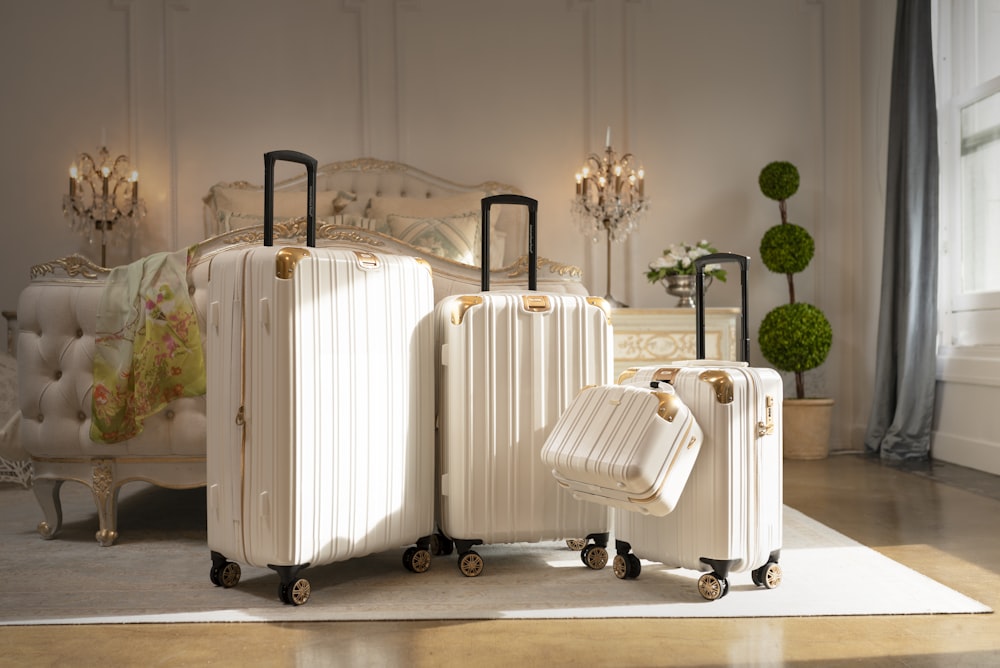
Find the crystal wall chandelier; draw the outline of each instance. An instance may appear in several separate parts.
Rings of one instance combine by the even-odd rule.
[[[637,226],[641,215],[646,209],[648,203],[644,195],[644,169],[634,169],[635,159],[631,153],[618,157],[611,145],[609,127],[604,155],[592,154],[588,156],[582,169],[576,175],[576,195],[573,201],[572,210],[581,231],[595,242],[599,241],[602,234],[606,236],[607,246],[607,278],[605,299],[614,307],[628,306],[611,296],[611,244],[625,239]]]
[[[72,228],[82,234],[93,244],[97,236],[101,244],[101,266],[106,266],[106,248],[110,237],[111,242],[131,236],[146,213],[145,203],[138,196],[139,189],[138,172],[132,168],[126,155],[120,155],[112,161],[107,148],[102,146],[96,160],[86,153],[80,154],[69,170],[69,192],[63,199],[63,211],[69,220]]]

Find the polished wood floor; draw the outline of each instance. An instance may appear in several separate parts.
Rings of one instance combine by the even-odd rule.
[[[710,666],[743,665],[1000,666],[1000,614],[866,617],[686,620],[503,621],[387,623],[197,624],[0,628],[0,665],[7,666],[442,666]],[[785,502],[859,541],[996,609],[1000,608],[1000,479],[944,464],[905,472],[857,455],[837,455],[821,461],[788,461],[785,468]]]

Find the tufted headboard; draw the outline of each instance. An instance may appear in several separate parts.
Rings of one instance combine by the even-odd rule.
[[[478,267],[480,200],[487,195],[519,192],[514,187],[493,181],[472,185],[461,185],[405,164],[368,158],[324,164],[317,171],[317,222],[357,226],[402,240],[425,251]],[[215,184],[204,199],[206,206],[206,237],[261,223],[263,215],[263,187],[245,182]],[[511,266],[527,250],[527,215],[523,207],[497,206],[491,212],[491,269]],[[305,173],[298,177],[279,182],[275,187],[275,221],[305,216]]]

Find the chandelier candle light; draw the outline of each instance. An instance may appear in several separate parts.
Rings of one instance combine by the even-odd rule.
[[[86,153],[81,153],[69,169],[69,193],[63,198],[63,212],[69,219],[71,227],[85,236],[93,244],[95,232],[100,232],[101,254],[101,266],[106,266],[106,250],[109,233],[113,238],[131,236],[146,213],[145,204],[138,196],[139,191],[138,172],[132,168],[126,155],[120,155],[112,162],[107,147],[102,147],[96,160]]]
[[[644,193],[644,172],[642,168],[634,169],[635,157],[629,153],[619,157],[611,147],[611,132],[609,126],[606,137],[606,147],[603,155],[593,154],[588,156],[582,169],[576,175],[576,195],[571,209],[582,232],[597,242],[602,232],[606,235],[607,247],[607,275],[605,300],[615,307],[628,306],[611,296],[611,243],[622,241],[637,227],[640,215],[648,208]]]

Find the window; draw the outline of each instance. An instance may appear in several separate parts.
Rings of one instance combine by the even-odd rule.
[[[962,278],[961,289],[963,293],[1000,292],[1000,91],[962,107],[960,113],[960,169],[962,249]]]
[[[937,56],[936,83],[939,105],[939,130],[941,185],[940,228],[941,232],[940,295],[942,342],[943,347],[1000,346],[1000,238],[1000,0],[938,0],[936,38]]]

